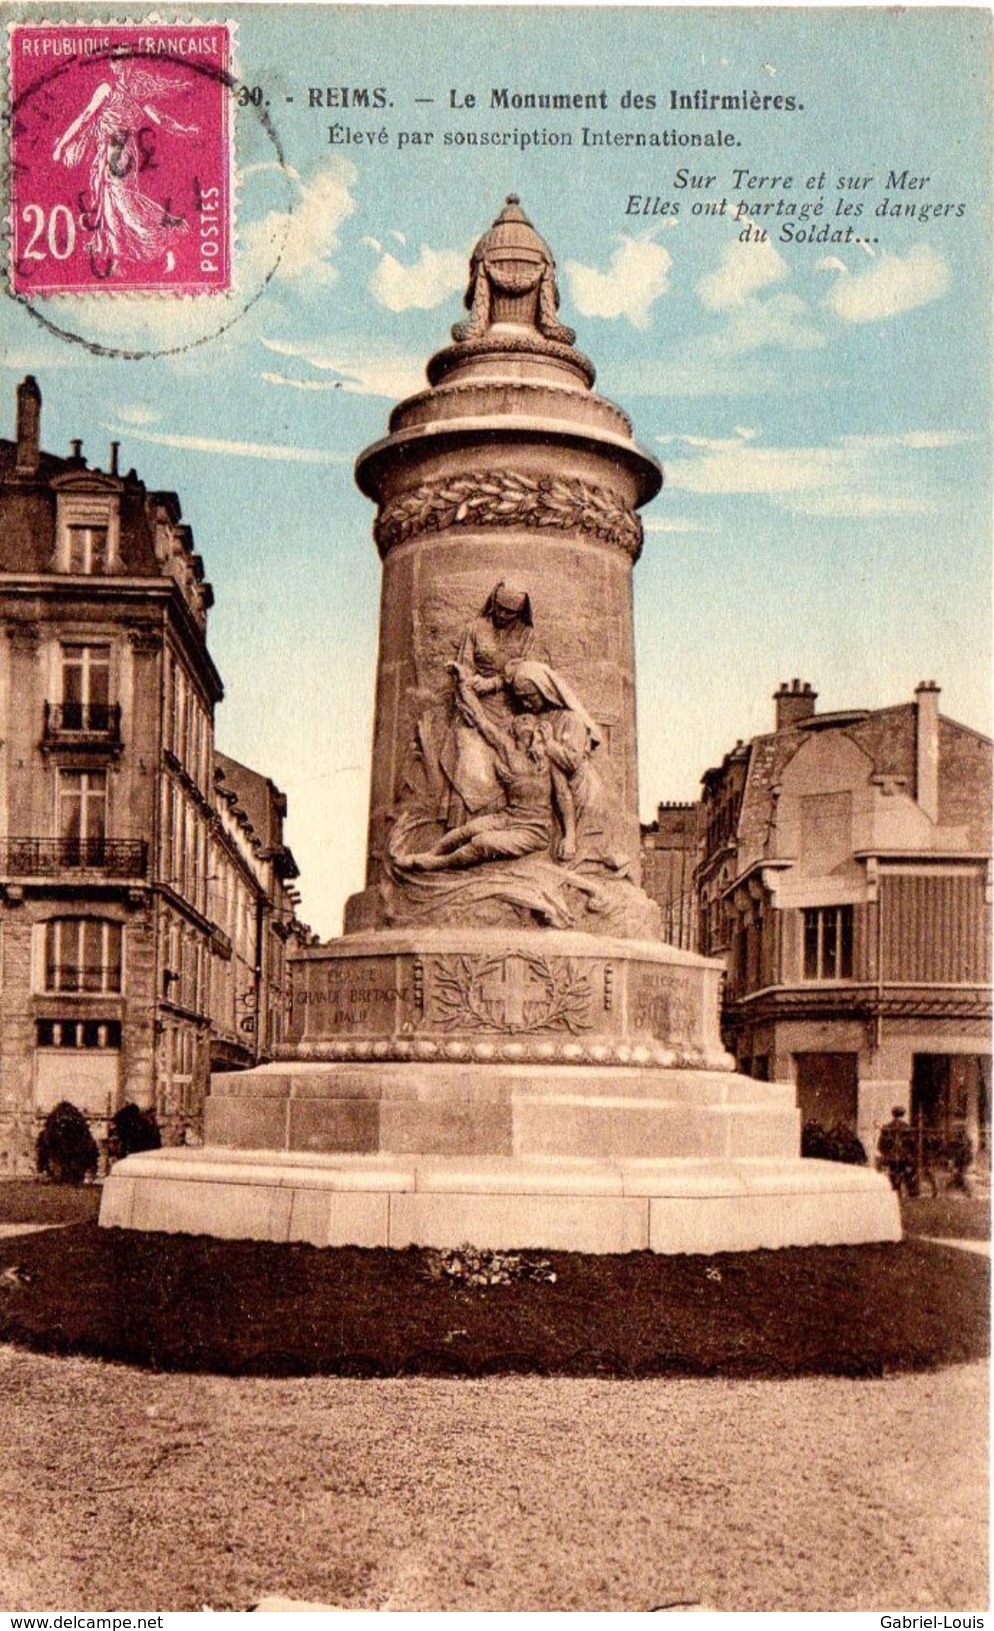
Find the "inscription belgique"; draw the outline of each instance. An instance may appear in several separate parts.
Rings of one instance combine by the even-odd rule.
[[[635,1029],[665,1040],[688,1040],[694,1024],[695,1007],[688,980],[672,971],[647,969],[640,971],[634,983],[632,1022]]]

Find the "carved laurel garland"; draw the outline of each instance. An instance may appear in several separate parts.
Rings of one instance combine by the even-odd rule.
[[[514,1034],[563,1028],[574,1034],[591,1026],[592,989],[589,978],[571,962],[524,954],[514,959],[525,971],[528,988],[519,1018],[507,1011],[500,997],[488,995],[487,982],[504,970],[505,957],[436,957],[431,967],[431,1018],[444,1029],[493,1030]]]
[[[475,469],[462,476],[426,482],[383,506],[376,525],[377,542],[386,551],[420,532],[439,531],[452,526],[522,526],[539,528],[576,529],[591,533],[637,557],[642,543],[642,525],[633,511],[604,488],[577,478],[531,477],[517,473]]]

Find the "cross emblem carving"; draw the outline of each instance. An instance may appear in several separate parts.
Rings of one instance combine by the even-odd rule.
[[[568,960],[515,953],[498,954],[480,957],[468,955],[431,959],[426,998],[426,1020],[445,1029],[493,1030],[510,1034],[539,1030],[562,1029],[574,1033],[591,1027],[593,993],[588,974]]]
[[[499,969],[480,982],[479,990],[487,1005],[493,1009],[495,1023],[504,1029],[512,1031],[523,1029],[527,1023],[525,1011],[527,994],[531,993],[532,1002],[545,996],[544,986],[537,986],[533,975],[522,958],[510,955],[501,958]]]

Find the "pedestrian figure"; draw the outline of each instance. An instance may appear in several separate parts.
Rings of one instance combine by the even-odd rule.
[[[914,1146],[914,1133],[905,1120],[907,1110],[902,1106],[893,1106],[891,1113],[891,1119],[881,1127],[877,1145],[877,1169],[886,1172],[894,1190],[900,1194],[902,1189],[912,1198],[917,1196],[919,1189],[917,1165]]]

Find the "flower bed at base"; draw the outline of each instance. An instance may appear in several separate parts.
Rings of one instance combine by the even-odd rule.
[[[157,1369],[234,1375],[471,1376],[511,1373],[587,1376],[784,1376],[814,1374],[874,1376],[976,1359],[989,1352],[989,1264],[980,1256],[914,1239],[895,1245],[793,1249],[698,1257],[665,1257],[643,1252],[614,1257],[544,1252],[542,1277],[512,1277],[485,1285],[438,1273],[437,1252],[336,1249],[101,1230],[92,1222],[0,1241],[0,1340],[46,1352],[83,1354]]]

